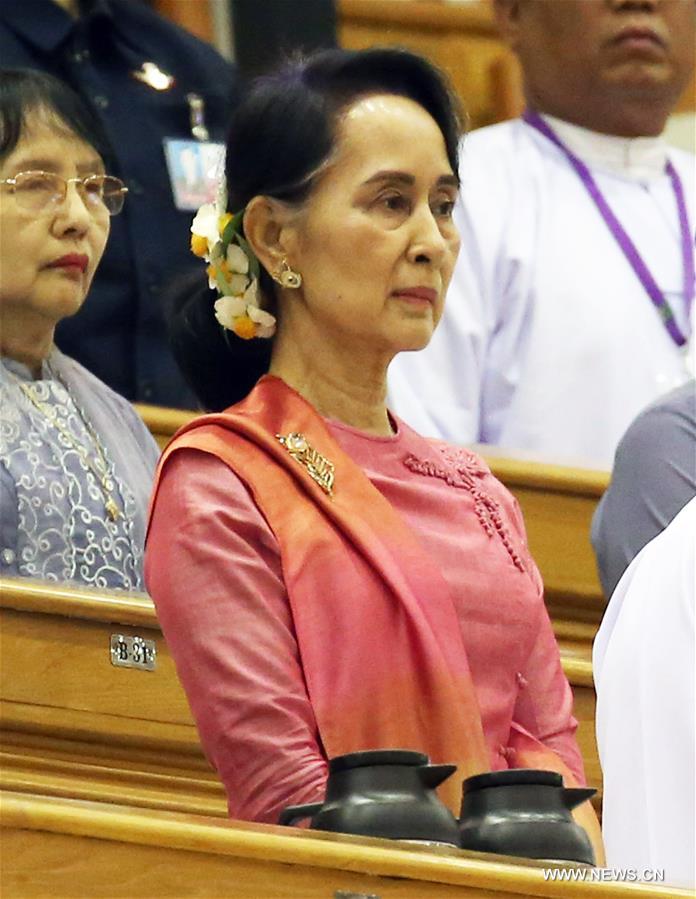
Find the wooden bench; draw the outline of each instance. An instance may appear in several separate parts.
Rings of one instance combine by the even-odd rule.
[[[18,580],[0,580],[0,629],[2,633],[2,658],[0,662],[0,735],[1,783],[5,788],[212,815],[226,816],[226,802],[221,784],[202,754],[197,733],[149,597],[129,594],[104,594]],[[152,640],[157,648],[155,671],[113,666],[111,653],[111,635]]]
[[[542,863],[436,847],[405,846],[396,842],[219,820],[194,816],[11,792],[0,793],[3,857],[0,885],[4,899],[43,899],[47,896],[128,899],[135,897],[210,897],[230,899],[480,899],[518,899],[522,897],[629,899],[674,899],[691,894],[661,886],[602,882],[586,883],[549,880]]]
[[[225,817],[226,804],[222,785],[203,756],[189,709],[149,598],[141,595],[101,593],[7,578],[0,581],[0,629],[2,633],[2,657],[0,661],[0,784],[6,789],[127,804],[151,808]],[[602,785],[594,735],[594,698],[590,659],[563,653],[564,668],[574,690],[579,728],[578,736],[590,784]],[[114,666],[111,648],[113,636],[151,640],[157,649],[155,671]]]
[[[586,657],[606,606],[599,579],[590,539],[591,520],[597,505],[609,482],[610,473],[488,455],[486,447],[478,447],[494,473],[519,500],[524,518],[531,552],[540,570],[544,582],[546,601],[560,643],[570,651],[581,650]]]

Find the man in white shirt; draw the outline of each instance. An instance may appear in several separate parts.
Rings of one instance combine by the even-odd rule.
[[[696,886],[695,826],[695,668],[696,497],[685,506],[663,532],[646,545],[624,573],[610,601],[594,645],[593,666],[597,698],[597,742],[603,774],[604,789],[602,826],[608,866],[617,869],[636,868],[642,879],[656,880],[655,871],[664,871],[664,883],[690,888]]]
[[[428,349],[418,354],[402,354],[390,368],[390,401],[396,412],[423,433],[462,443],[482,442],[593,467],[609,468],[619,438],[642,407],[688,378],[685,347],[691,331],[690,308],[694,287],[693,256],[695,174],[693,155],[668,148],[659,135],[693,71],[696,3],[686,0],[494,0],[502,32],[521,60],[529,110],[539,114],[532,122],[520,119],[482,129],[465,138],[461,164],[462,198],[454,217],[462,233],[462,248],[443,319]]]

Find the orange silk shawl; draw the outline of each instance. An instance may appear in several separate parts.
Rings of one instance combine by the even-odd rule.
[[[229,466],[246,485],[276,537],[304,675],[324,751],[328,758],[354,751],[379,748],[405,748],[425,752],[434,763],[456,763],[458,771],[441,786],[439,794],[455,814],[459,812],[462,779],[491,768],[460,627],[447,583],[406,523],[332,437],[320,415],[302,397],[277,377],[265,376],[245,400],[221,414],[203,416],[181,429],[162,455],[155,484],[168,457],[179,448],[193,448],[214,454]],[[310,445],[335,465],[333,496],[328,496],[276,437],[300,432]],[[509,745],[516,749],[521,766],[558,770],[572,783],[572,776],[560,757],[513,723]]]

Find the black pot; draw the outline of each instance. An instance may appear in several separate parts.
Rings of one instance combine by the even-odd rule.
[[[572,861],[591,865],[595,864],[594,852],[585,830],[574,822],[570,811],[594,794],[594,789],[564,788],[561,775],[554,772],[530,769],[511,769],[473,776],[464,781],[460,821],[460,846],[465,849],[552,861]]]
[[[289,824],[304,817],[311,817],[310,828],[342,833],[459,846],[459,823],[438,797],[434,789],[456,770],[455,765],[430,765],[428,757],[422,753],[405,750],[372,750],[352,753],[330,760],[325,802],[288,807],[280,815],[279,824]]]

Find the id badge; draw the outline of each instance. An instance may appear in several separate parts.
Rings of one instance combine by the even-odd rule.
[[[202,204],[215,202],[219,184],[223,174],[224,160],[224,144],[215,142],[176,138],[165,138],[163,144],[173,197],[176,208],[183,211],[196,211]]]

